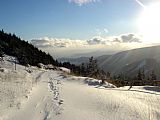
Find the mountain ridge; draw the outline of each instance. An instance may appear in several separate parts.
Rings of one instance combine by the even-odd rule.
[[[159,66],[160,64],[160,46],[150,46],[152,47],[147,47],[141,48],[130,50],[120,52],[113,55],[108,58],[106,58],[106,60],[99,64],[99,67],[103,69],[106,73],[108,71],[112,73],[113,74],[118,74],[122,73],[130,75],[130,73],[131,71],[126,72],[126,69],[133,68],[133,66],[138,66],[140,65],[142,61],[146,60],[145,64],[138,68],[141,69],[146,69],[147,72],[147,70],[151,71],[151,69],[150,70],[148,69],[151,68],[156,71],[157,75],[158,74],[160,73],[158,68],[155,66]],[[135,70],[132,70],[134,74],[131,76],[136,75],[138,69],[133,69]],[[144,66],[149,65],[147,68]],[[153,62],[148,62],[150,60]],[[153,64],[148,64],[151,63]]]

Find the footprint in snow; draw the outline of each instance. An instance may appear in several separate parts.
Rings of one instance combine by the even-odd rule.
[[[63,100],[59,100],[58,104],[59,102],[59,105],[63,104]]]

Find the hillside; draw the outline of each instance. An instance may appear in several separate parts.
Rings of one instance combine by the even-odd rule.
[[[151,70],[155,70],[155,71],[158,76],[158,78],[160,78],[159,73],[160,75],[160,46],[151,46],[153,47],[148,47],[136,49],[120,52],[109,57],[110,58],[106,57],[106,59],[104,61],[99,64],[99,67],[106,71],[106,72],[109,71],[113,74],[116,74],[123,73],[129,76],[131,75],[133,76],[137,73],[139,69],[143,70],[143,69],[145,70],[145,74],[148,74]]]
[[[49,64],[57,65],[59,63],[53,59],[51,55],[47,54],[44,52],[35,47],[31,44],[26,41],[22,40],[14,34],[9,33],[5,33],[2,29],[2,31],[0,31],[0,51],[4,53],[5,54],[9,55],[14,56],[17,58],[19,63],[23,65],[29,64],[32,65],[36,66],[38,63]]]
[[[103,55],[95,58],[96,59],[98,64],[100,64],[113,55]]]

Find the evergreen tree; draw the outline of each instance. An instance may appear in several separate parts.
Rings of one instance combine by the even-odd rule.
[[[156,80],[157,78],[157,77],[153,69],[150,75],[151,79],[152,80]]]
[[[82,63],[80,67],[80,75],[86,76],[86,69],[84,63]]]
[[[0,61],[3,61],[4,53],[2,50],[2,47],[0,47],[0,59],[1,57]]]
[[[4,53],[0,47],[0,57],[4,58],[2,57],[4,57]]]
[[[142,80],[145,80],[145,77],[144,68],[141,73]]]
[[[111,75],[110,71],[109,73],[108,71],[106,77],[107,75],[107,79],[110,79]]]
[[[143,77],[142,79],[142,75],[141,70],[139,70],[137,76],[137,80],[142,81]]]
[[[100,77],[102,81],[101,83],[104,84],[106,79],[108,79],[109,76],[110,78],[110,74],[108,74],[110,72],[107,72],[107,75],[104,71],[105,70],[101,70],[99,74],[100,74]]]
[[[88,75],[88,76],[93,77],[93,76],[97,76],[98,72],[99,72],[98,69],[97,60],[96,60],[92,57],[90,58],[89,59],[89,63],[87,67]]]

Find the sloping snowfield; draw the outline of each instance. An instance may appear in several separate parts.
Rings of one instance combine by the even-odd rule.
[[[26,70],[24,66],[17,65],[17,69],[15,72],[13,62],[11,61],[11,57],[7,56],[5,59],[4,63],[0,63],[0,120],[160,120],[160,88],[150,86],[138,87],[134,86],[129,92],[127,86],[122,88],[116,88],[112,85],[107,83],[101,87],[98,80],[83,77],[79,77],[71,76],[67,75],[61,71],[51,71],[47,70],[39,69],[35,67],[26,68]]]

